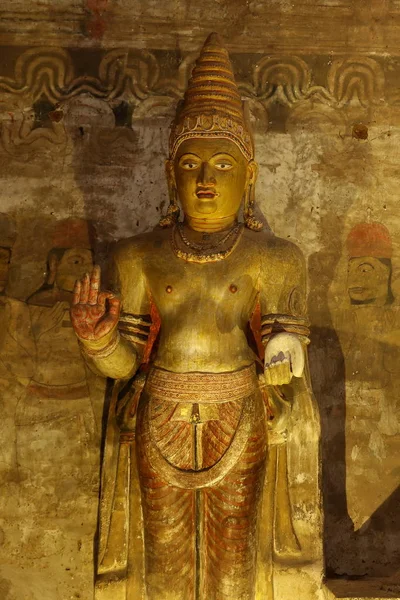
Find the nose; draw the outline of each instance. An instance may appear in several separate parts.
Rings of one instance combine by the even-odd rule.
[[[208,162],[204,161],[205,162],[202,162],[197,182],[199,184],[206,187],[210,186],[211,187],[215,185],[216,181],[212,173],[212,169]]]

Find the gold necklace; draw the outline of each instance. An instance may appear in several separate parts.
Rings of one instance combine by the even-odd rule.
[[[196,244],[195,242],[191,242],[187,237],[184,232],[184,228],[183,223],[179,222],[177,225],[178,232],[183,243],[187,246],[192,250],[199,251],[203,253],[209,250],[216,250],[220,246],[226,243],[229,238],[234,234],[237,233],[241,226],[240,224],[236,224],[217,242],[209,244]]]
[[[175,225],[171,232],[171,245],[174,252],[177,257],[188,262],[205,263],[223,260],[229,256],[236,247],[240,239],[244,229],[243,224],[237,224],[217,243],[213,245],[202,246],[189,241],[184,234],[179,223],[179,225]],[[191,252],[181,250],[178,246],[176,240],[176,232],[177,228],[182,242],[191,249]],[[225,243],[233,235],[234,239],[230,247],[225,250],[218,250],[218,247]]]

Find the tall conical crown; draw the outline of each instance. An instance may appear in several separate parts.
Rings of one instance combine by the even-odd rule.
[[[252,159],[254,154],[251,136],[246,127],[242,103],[227,50],[223,47],[219,34],[213,33],[207,38],[194,68],[182,103],[177,112],[170,136],[170,159],[174,158],[178,147],[185,139],[196,137],[221,138],[229,139],[236,144],[248,160]]]

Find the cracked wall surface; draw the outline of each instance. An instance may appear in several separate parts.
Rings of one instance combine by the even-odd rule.
[[[85,369],[68,317],[68,297],[53,291],[51,260],[68,260],[58,249],[75,248],[79,265],[105,264],[114,241],[155,227],[168,202],[164,170],[170,122],[199,50],[209,31],[216,30],[225,38],[253,132],[260,171],[256,193],[258,209],[274,232],[298,244],[307,258],[309,286],[308,309],[311,322],[310,367],[322,423],[322,480],[325,516],[324,536],[327,576],[340,579],[337,597],[365,597],[371,588],[377,597],[400,597],[399,451],[400,447],[400,214],[398,206],[400,142],[400,3],[394,0],[304,2],[180,1],[155,2],[88,0],[37,3],[34,10],[19,0],[3,0],[0,11],[0,248],[11,252],[0,297],[0,367],[2,415],[0,426],[0,471],[3,481],[0,497],[0,593],[6,600],[91,599],[93,575],[93,540],[96,528],[101,432],[106,383]]]

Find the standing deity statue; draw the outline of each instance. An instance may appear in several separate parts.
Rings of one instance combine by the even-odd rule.
[[[113,291],[101,292],[99,267],[76,284],[71,316],[86,361],[97,372],[117,380],[110,405],[103,460],[95,598],[99,600],[240,600],[280,598],[276,589],[291,589],[288,577],[299,568],[321,574],[320,509],[318,474],[319,419],[309,385],[305,350],[308,340],[304,260],[297,247],[265,230],[254,214],[256,167],[252,142],[229,57],[216,34],[211,34],[203,48],[172,127],[166,173],[171,198],[167,214],[153,231],[120,242],[113,256]],[[307,580],[300,577],[298,598],[318,597],[303,594]],[[244,222],[239,221],[243,201]],[[260,355],[265,353],[265,368]]]

